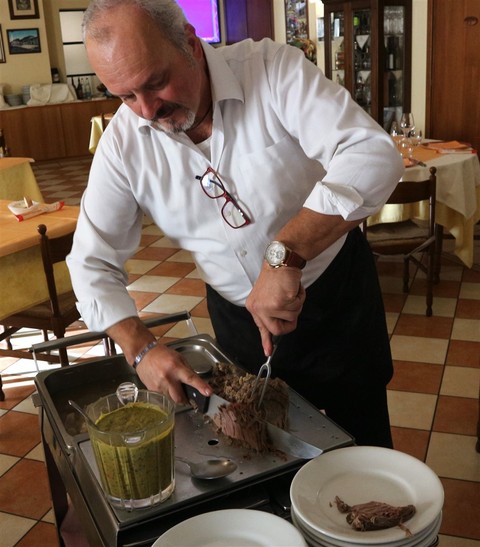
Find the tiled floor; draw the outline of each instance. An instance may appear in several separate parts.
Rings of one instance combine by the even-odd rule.
[[[396,374],[389,387],[389,402],[396,449],[406,452],[426,462],[440,477],[445,490],[445,500],[440,539],[440,547],[480,547],[480,454],[475,451],[480,371],[480,245],[476,242],[476,263],[473,269],[465,269],[450,255],[451,242],[447,241],[440,282],[435,288],[434,317],[424,317],[424,298],[419,295],[425,282],[420,274],[416,276],[410,295],[401,293],[401,266],[394,262],[379,262],[378,266],[385,300]],[[52,517],[50,497],[39,437],[38,417],[30,397],[34,390],[31,375],[19,376],[13,374],[32,369],[32,362],[1,358],[0,365],[7,400],[0,402],[0,541],[1,547],[20,546],[58,546]],[[198,331],[212,333],[204,299],[205,293],[189,255],[171,245],[154,226],[147,224],[144,229],[142,246],[130,264],[130,289],[139,309],[148,312],[168,313],[186,309],[191,311]],[[33,166],[47,202],[63,198],[69,205],[78,203],[85,181],[89,160],[78,162],[44,164]],[[162,333],[169,339],[188,335],[181,325]],[[89,350],[81,347],[73,358]],[[96,347],[90,350],[95,356],[101,351]]]

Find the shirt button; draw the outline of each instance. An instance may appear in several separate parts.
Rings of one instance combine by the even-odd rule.
[[[240,250],[240,255],[241,257],[245,257],[247,255],[247,251],[246,250],[242,250],[241,252]]]

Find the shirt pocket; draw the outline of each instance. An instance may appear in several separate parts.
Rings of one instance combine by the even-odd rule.
[[[297,141],[288,135],[285,135],[277,142],[267,147],[239,157],[238,168],[242,176],[242,187],[246,188],[249,196],[248,204],[255,204],[253,208],[258,214],[267,215],[279,215],[284,219],[294,215],[303,205],[308,196],[314,188],[316,183],[324,177],[325,170],[319,161],[307,157]]]

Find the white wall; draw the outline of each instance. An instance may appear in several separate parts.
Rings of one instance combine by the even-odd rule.
[[[21,94],[23,85],[35,83],[50,83],[51,79],[50,64],[48,52],[48,41],[46,31],[42,0],[38,1],[39,9],[39,18],[35,19],[11,19],[7,0],[0,0],[0,19],[1,33],[6,61],[5,63],[0,63],[0,84],[4,84],[4,94],[11,94],[9,93]],[[7,40],[7,30],[16,29],[27,29],[32,28],[39,29],[40,45],[41,53],[19,54],[10,55]]]
[[[424,131],[425,127],[426,109],[426,86],[427,64],[427,16],[428,0],[413,0],[412,5],[412,9],[413,13],[412,18],[412,96],[411,109],[414,114],[417,127]]]

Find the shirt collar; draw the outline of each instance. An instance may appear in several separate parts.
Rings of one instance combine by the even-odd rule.
[[[244,102],[244,93],[238,81],[226,60],[220,49],[215,48],[209,44],[201,40],[209,70],[211,83],[213,101],[218,102],[227,99],[237,99]]]

